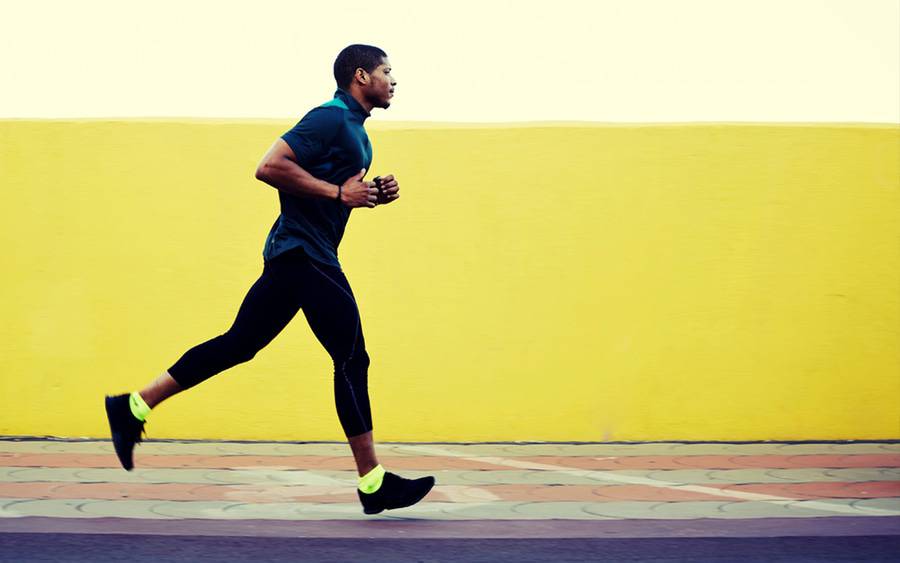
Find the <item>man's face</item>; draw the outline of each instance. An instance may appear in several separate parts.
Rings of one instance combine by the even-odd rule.
[[[373,107],[378,107],[386,109],[390,106],[390,101],[393,96],[393,92],[397,82],[392,76],[390,63],[387,57],[384,57],[381,64],[368,74],[370,79],[365,91],[366,98],[372,103]]]

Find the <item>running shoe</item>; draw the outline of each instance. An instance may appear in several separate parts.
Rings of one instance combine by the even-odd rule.
[[[415,479],[407,479],[386,471],[384,475],[381,487],[373,493],[364,493],[358,489],[357,490],[365,514],[377,514],[386,509],[395,509],[410,506],[418,502],[425,497],[435,484],[435,478],[431,476]]]
[[[136,444],[142,441],[141,437],[145,422],[137,419],[131,412],[128,394],[113,396],[106,396],[105,405],[114,447],[119,460],[124,468],[129,471],[133,469],[133,450]]]

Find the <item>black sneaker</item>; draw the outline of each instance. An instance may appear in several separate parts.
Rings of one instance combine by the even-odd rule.
[[[364,493],[358,489],[357,490],[365,514],[377,514],[386,509],[395,509],[410,506],[418,502],[425,497],[435,484],[435,478],[430,476],[412,480],[403,478],[387,471],[384,475],[381,487],[373,493]]]
[[[133,467],[133,451],[135,444],[141,442],[141,434],[144,429],[145,422],[139,420],[132,414],[129,403],[130,398],[128,394],[113,396],[106,396],[105,401],[106,411],[110,427],[113,444],[119,460],[124,468],[130,471]]]

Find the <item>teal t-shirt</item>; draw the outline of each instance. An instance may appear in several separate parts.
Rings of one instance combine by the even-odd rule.
[[[313,176],[333,184],[340,185],[364,168],[368,171],[372,160],[372,148],[363,124],[370,114],[346,91],[339,88],[331,101],[312,109],[290,130],[281,136],[294,152],[298,165]],[[282,253],[300,246],[309,257],[317,261],[341,268],[336,253],[352,209],[337,200],[299,197],[279,191],[281,212],[268,234],[262,256],[267,261]]]

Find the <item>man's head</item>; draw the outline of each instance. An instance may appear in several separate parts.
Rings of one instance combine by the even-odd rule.
[[[334,65],[334,76],[338,87],[352,93],[356,92],[361,96],[373,107],[388,108],[396,82],[390,74],[391,70],[390,63],[385,52],[377,47],[367,45],[355,44],[343,49],[336,58]]]

